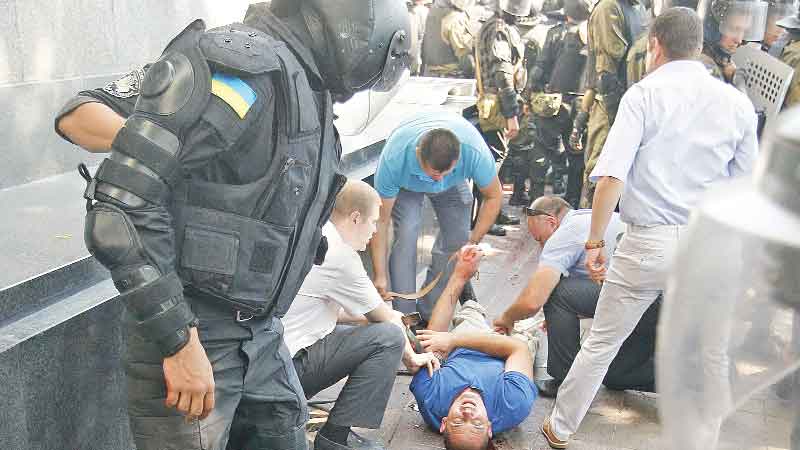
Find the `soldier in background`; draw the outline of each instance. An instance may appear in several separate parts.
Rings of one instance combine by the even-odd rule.
[[[422,61],[421,57],[422,49],[422,44],[425,32],[425,26],[429,10],[429,6],[432,0],[407,0],[407,5],[409,9],[411,30],[411,75],[419,75],[421,72]]]
[[[629,48],[642,33],[647,25],[648,18],[645,8],[636,0],[600,0],[594,8],[588,22],[589,57],[587,71],[588,86],[574,121],[569,143],[576,149],[583,149],[583,135],[588,131],[586,143],[583,195],[581,201],[581,207],[591,207],[594,191],[594,185],[586,179],[592,171],[601,152],[617,110],[621,98],[627,87],[627,72],[626,57]]]
[[[778,26],[786,30],[786,32],[770,49],[769,53],[794,69],[795,73],[784,101],[784,108],[786,108],[800,104],[800,75],[797,74],[800,72],[800,14],[795,9],[795,15],[786,17],[776,22]]]
[[[645,68],[647,49],[647,36],[645,32],[636,41],[628,52],[627,59],[627,86],[630,87],[642,79],[646,74]],[[657,17],[664,11],[672,7],[686,7],[695,10],[697,10],[698,0],[658,0],[654,2],[650,11],[653,18]]]
[[[563,193],[564,187],[561,181],[567,174],[566,200],[577,207],[582,183],[584,162],[582,153],[569,145],[569,137],[572,126],[572,115],[573,105],[581,88],[586,59],[585,50],[587,37],[584,26],[589,16],[590,4],[584,0],[564,0],[563,5],[564,21],[548,30],[542,52],[530,69],[528,75],[528,87],[535,131],[535,144],[531,158],[531,199],[544,195],[545,179],[548,169],[552,166],[554,195]]]
[[[784,35],[786,34],[786,30],[777,23],[785,18],[794,16],[797,12],[797,8],[794,0],[768,0],[768,11],[764,37],[762,41],[762,50],[766,52]]]
[[[424,76],[461,78],[470,78],[474,76],[473,42],[475,38],[475,27],[466,11],[472,6],[473,0],[436,0],[431,8],[426,20],[424,35],[422,42],[422,58],[423,68],[422,72]]]
[[[519,118],[521,113],[519,101],[527,78],[524,64],[525,48],[517,24],[518,19],[527,16],[531,13],[532,0],[500,0],[495,15],[487,20],[481,28],[476,43],[476,66],[479,88],[478,111],[481,118],[479,124],[485,140],[498,154],[500,160],[508,156],[505,140],[514,140],[520,132]],[[501,212],[496,223],[502,225],[519,224],[519,219]],[[489,233],[503,235],[505,231],[500,232],[496,227]]]
[[[700,59],[712,75],[723,81],[734,84],[734,76],[736,72],[736,66],[731,58],[741,44],[748,41],[753,42],[760,41],[763,37],[768,5],[765,1],[757,0],[713,0],[706,11],[702,11],[704,23],[704,44]]]

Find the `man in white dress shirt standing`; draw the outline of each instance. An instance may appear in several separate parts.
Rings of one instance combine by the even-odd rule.
[[[567,448],[569,437],[575,432],[590,406],[612,360],[643,314],[664,290],[671,261],[691,211],[702,193],[712,184],[722,180],[751,173],[757,155],[756,118],[753,106],[744,94],[712,77],[696,58],[702,47],[702,23],[694,11],[686,8],[671,8],[655,19],[649,31],[647,64],[649,75],[626,91],[600,158],[590,178],[597,186],[594,200],[590,233],[586,242],[586,266],[593,280],[604,281],[591,330],[559,391],[554,409],[541,428],[552,448]],[[620,200],[621,220],[627,224],[627,231],[615,252],[607,273],[603,237],[616,204]]]

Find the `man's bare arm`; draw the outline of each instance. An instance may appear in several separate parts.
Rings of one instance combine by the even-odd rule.
[[[507,333],[511,331],[515,322],[531,317],[538,313],[541,308],[547,301],[553,290],[557,286],[560,279],[560,273],[551,267],[545,266],[540,266],[531,278],[525,288],[514,302],[494,323],[496,331]]]
[[[385,296],[388,291],[388,282],[387,259],[388,249],[389,227],[391,223],[391,217],[394,204],[396,198],[382,198],[378,222],[376,232],[373,236],[370,244],[371,256],[374,272],[374,277],[373,281],[380,295]]]
[[[447,331],[452,320],[456,304],[465,284],[472,276],[478,268],[482,254],[478,246],[464,246],[459,253],[455,269],[451,275],[445,288],[436,303],[432,312],[428,325],[428,330],[441,331]]]
[[[502,203],[502,188],[499,181],[499,177],[495,177],[490,184],[480,190],[483,197],[483,201],[480,208],[475,226],[470,235],[470,242],[478,244],[494,223],[501,209]]]
[[[103,153],[111,150],[111,145],[117,134],[124,124],[126,120],[103,103],[97,102],[89,102],[81,105],[71,112],[60,119],[58,123],[58,129],[74,143],[90,152],[97,153]]]
[[[601,240],[604,236],[615,208],[621,196],[624,184],[621,180],[608,176],[604,176],[599,179],[596,188],[592,208],[591,228],[589,238],[591,240]]]
[[[533,379],[533,359],[527,344],[519,339],[495,334],[483,333],[457,333],[437,332],[430,330],[423,330],[418,333],[419,338],[426,350],[436,352],[449,353],[457,348],[465,348],[481,352],[506,361],[505,371],[517,371]]]

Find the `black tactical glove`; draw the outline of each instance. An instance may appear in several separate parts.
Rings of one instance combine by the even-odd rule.
[[[589,117],[589,113],[584,111],[579,111],[576,116],[573,123],[573,128],[569,140],[569,145],[571,153],[579,154],[584,152],[582,141],[587,127]]]

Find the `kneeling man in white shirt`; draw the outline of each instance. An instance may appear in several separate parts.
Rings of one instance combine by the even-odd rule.
[[[373,188],[360,180],[349,180],[338,195],[332,216],[322,231],[328,243],[328,250],[322,265],[314,266],[306,278],[288,312],[282,319],[285,329],[285,341],[293,357],[294,364],[307,398],[311,398],[319,392],[348,377],[324,427],[320,430],[315,441],[315,449],[343,449],[364,446],[363,438],[352,434],[350,427],[379,429],[400,361],[413,373],[426,366],[431,370],[438,367],[439,361],[430,353],[416,354],[404,335],[400,313],[393,311],[382,299],[365,270],[357,251],[363,251],[376,229],[381,199]],[[368,324],[357,326],[339,324],[341,318],[350,318],[354,316],[365,318]],[[377,443],[370,443],[370,448],[380,448]]]

